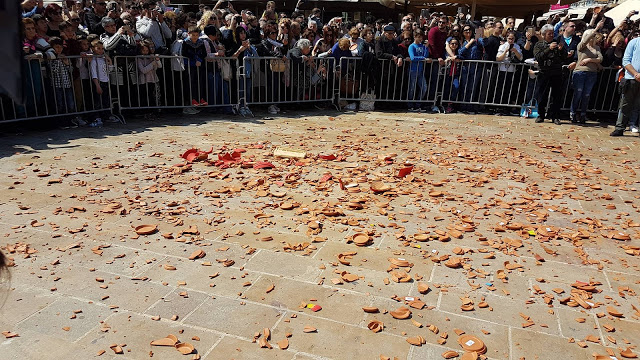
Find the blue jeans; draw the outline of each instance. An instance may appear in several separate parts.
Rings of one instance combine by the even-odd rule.
[[[62,114],[71,113],[76,111],[75,106],[74,94],[72,88],[64,88],[54,87],[55,93],[56,103],[58,114]]]
[[[215,71],[211,71],[207,73],[208,81],[207,80],[208,88],[208,94],[209,98],[208,101],[210,105],[230,104],[229,91],[229,82],[223,80],[222,76],[221,71],[217,70]]]
[[[589,102],[591,92],[597,80],[597,72],[581,71],[573,72],[573,77],[572,79],[574,91],[570,111],[572,115],[580,112],[581,115],[586,116],[587,109]]]
[[[424,71],[410,71],[409,76],[409,88],[408,97],[409,101],[408,106],[410,108],[420,108],[421,104],[418,102],[413,102],[410,100],[423,100],[425,95],[427,91],[427,84],[426,80],[424,76]]]

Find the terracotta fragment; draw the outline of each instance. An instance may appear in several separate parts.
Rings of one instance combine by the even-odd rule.
[[[622,317],[624,316],[623,313],[619,312],[618,310],[611,306],[607,306],[606,311],[607,309],[607,313],[609,313],[609,315],[616,317]]]
[[[429,285],[425,283],[420,283],[422,282],[418,283],[418,289],[419,293],[424,294],[426,294],[429,290]]]
[[[304,327],[303,332],[308,333],[316,332],[318,330],[315,327],[309,326],[308,325]]]
[[[108,347],[116,354],[123,354],[124,352],[122,348],[117,344],[112,344]]]
[[[365,312],[370,313],[378,313],[379,311],[380,310],[376,307],[370,306],[368,307],[364,307],[361,309]]]
[[[368,325],[367,327],[372,331],[375,333],[377,333],[383,330],[384,326],[383,323],[377,320],[372,320]]]
[[[628,346],[624,351],[620,351],[620,355],[625,358],[636,358],[639,356],[633,352]]]
[[[177,337],[171,334],[166,337],[161,339],[160,339],[152,341],[151,344],[153,346],[171,346],[171,347],[175,346],[178,341]]]
[[[399,308],[394,311],[389,312],[389,313],[393,318],[398,319],[406,319],[410,317],[412,312],[409,308],[403,306]]]
[[[135,227],[135,230],[138,235],[149,235],[155,233],[157,230],[157,225],[140,225]]]
[[[184,355],[187,355],[192,353],[195,349],[193,345],[189,343],[179,343],[175,345],[175,347],[178,351]]]
[[[459,356],[459,354],[455,351],[451,351],[445,351],[442,355],[443,358],[448,359],[454,358]]]
[[[287,338],[285,338],[277,343],[277,344],[281,350],[286,350],[289,346],[289,342]]]
[[[206,254],[203,250],[199,249],[197,250],[196,250],[189,256],[189,260],[193,260],[201,258],[205,256]]]

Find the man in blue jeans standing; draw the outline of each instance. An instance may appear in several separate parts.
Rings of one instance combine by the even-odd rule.
[[[628,43],[623,59],[622,64],[625,70],[625,75],[621,85],[622,90],[622,94],[620,102],[620,112],[615,126],[615,130],[609,136],[622,136],[629,123],[629,120],[634,109],[640,109],[640,38],[635,38]]]

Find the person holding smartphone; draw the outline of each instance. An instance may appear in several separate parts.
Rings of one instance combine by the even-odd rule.
[[[559,117],[559,113],[562,100],[563,81],[562,76],[562,68],[568,56],[565,42],[554,39],[553,25],[547,24],[542,27],[541,32],[543,39],[536,44],[534,48],[534,56],[540,69],[537,80],[536,99],[538,103],[538,111],[539,115],[534,122],[542,123],[547,115],[557,125],[561,124]],[[549,91],[551,94],[551,104],[548,114],[546,110]]]
[[[172,35],[171,30],[165,21],[162,13],[159,8],[157,8],[155,1],[151,0],[144,3],[142,16],[140,18],[136,23],[136,29],[139,34],[146,38],[150,38],[154,45],[158,54],[167,54],[168,50],[166,46],[166,39],[171,39]]]

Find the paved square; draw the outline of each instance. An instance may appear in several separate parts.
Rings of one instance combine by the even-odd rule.
[[[0,289],[0,359],[347,359],[438,359],[446,357],[480,358],[501,359],[583,359],[628,358],[640,353],[640,222],[638,215],[638,138],[609,138],[607,127],[540,124],[514,117],[414,114],[382,112],[345,114],[311,111],[286,114],[275,119],[232,120],[216,117],[173,118],[101,128],[85,128],[3,137],[0,146],[0,248],[12,260],[11,281]],[[149,344],[170,334],[196,349],[186,357],[172,347]],[[307,153],[305,158],[273,156],[276,149]],[[193,147],[201,150],[191,164],[180,156]],[[158,228],[150,234],[137,234],[140,224]],[[374,333],[372,321],[383,322],[383,330]],[[410,308],[409,317],[396,309]]]

